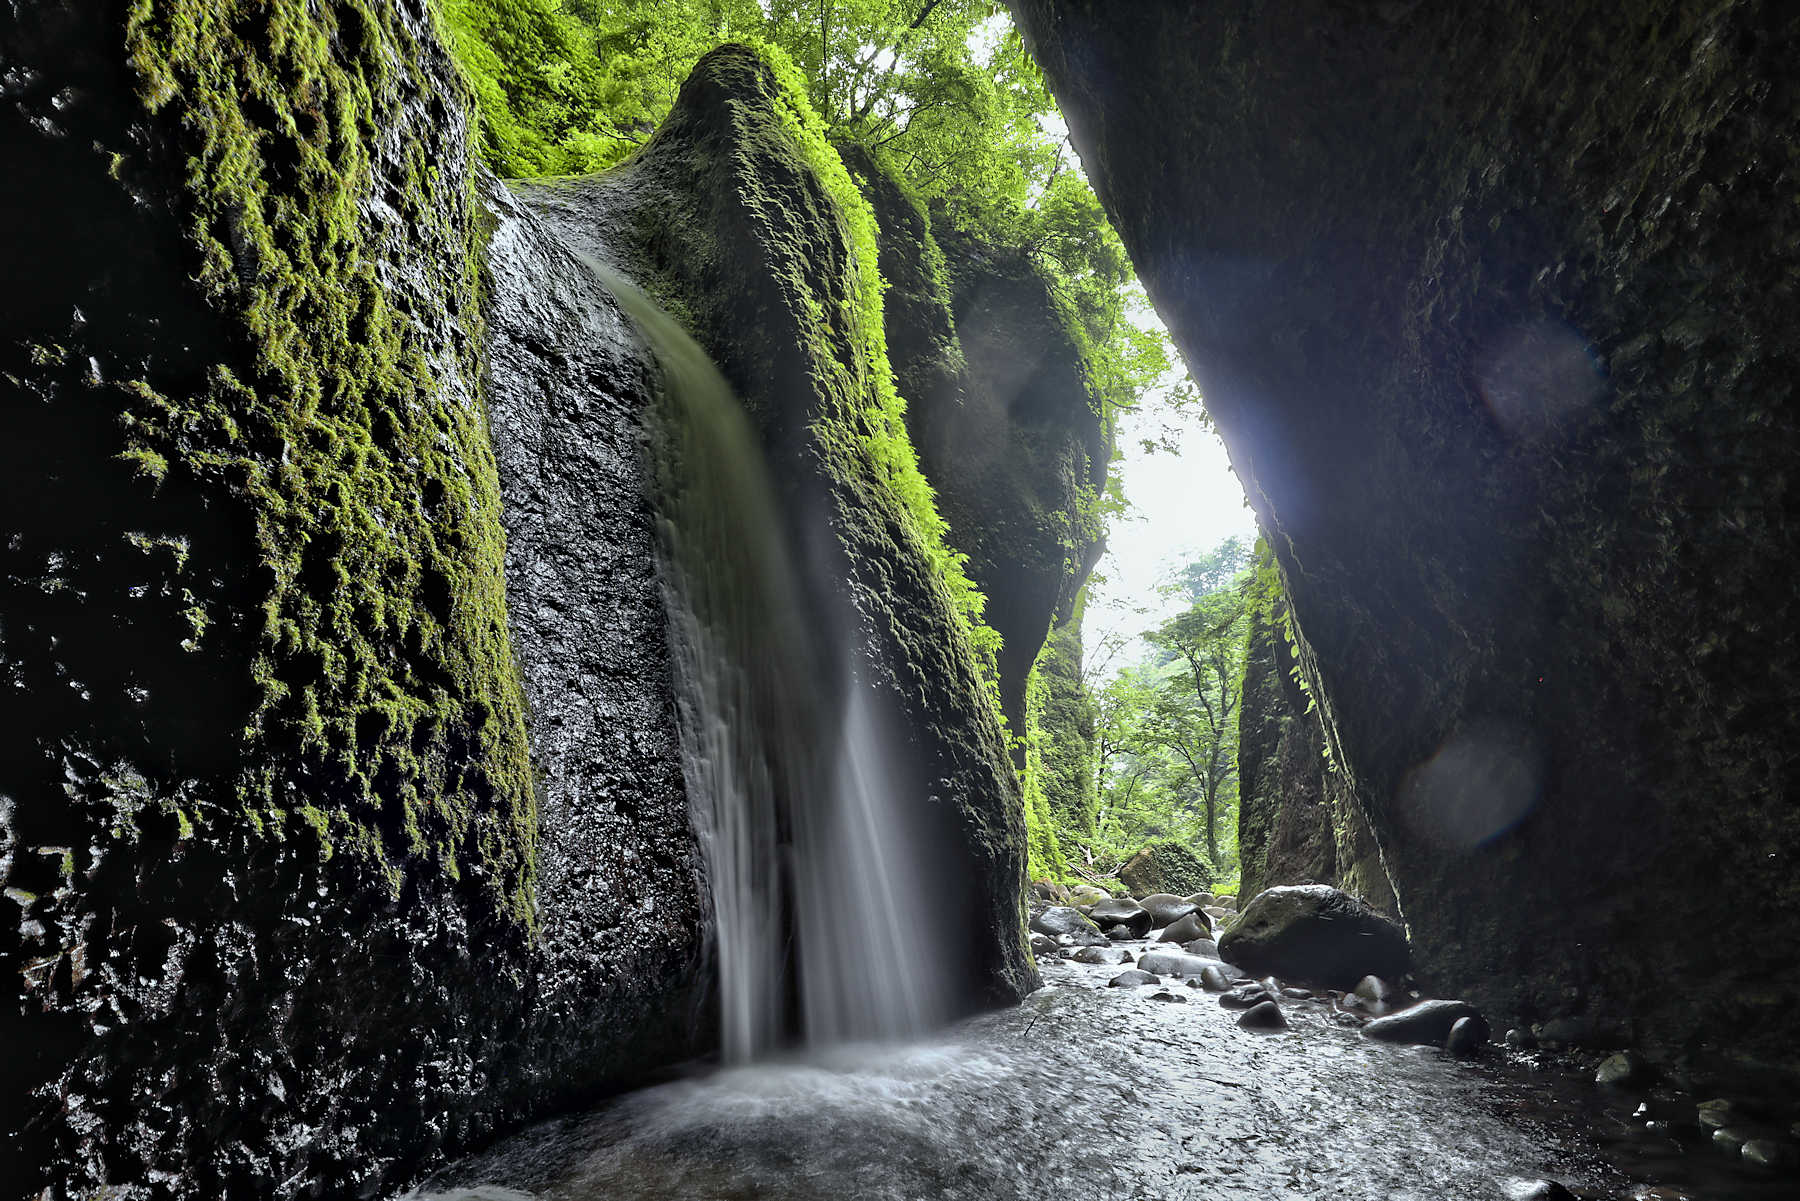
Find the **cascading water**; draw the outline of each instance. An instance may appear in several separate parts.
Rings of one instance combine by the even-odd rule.
[[[748,1061],[784,1042],[796,1004],[800,1034],[811,1045],[918,1034],[947,1017],[946,988],[928,953],[929,932],[920,927],[923,858],[905,819],[907,766],[895,752],[892,719],[869,686],[854,678],[855,648],[831,644],[856,626],[844,613],[819,621],[815,598],[837,594],[802,579],[759,441],[732,390],[706,355],[669,316],[604,264],[588,263],[634,323],[663,368],[662,407],[655,450],[664,576],[679,700],[685,780],[707,869],[715,927],[724,1056],[728,1062]]]

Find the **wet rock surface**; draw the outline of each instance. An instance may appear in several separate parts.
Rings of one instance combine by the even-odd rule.
[[[1326,885],[1274,887],[1257,895],[1218,939],[1221,957],[1253,973],[1268,972],[1330,987],[1351,988],[1367,974],[1398,977],[1407,971],[1409,959],[1405,935],[1399,926],[1357,899]]]

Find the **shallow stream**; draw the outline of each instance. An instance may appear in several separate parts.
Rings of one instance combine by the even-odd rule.
[[[1436,1050],[1370,1043],[1316,1002],[1284,1003],[1292,1029],[1276,1034],[1248,1033],[1208,994],[1175,981],[1130,990],[1106,987],[1119,968],[1052,961],[1043,967],[1047,985],[1018,1008],[970,1019],[929,1040],[904,1045],[844,1047],[786,1061],[714,1071],[625,1095],[589,1115],[548,1123],[443,1173],[414,1197],[436,1201],[630,1201],[653,1198],[807,1201],[854,1199],[1005,1201],[1048,1198],[1389,1201],[1516,1197],[1544,1177],[1613,1194],[1624,1184],[1575,1134],[1558,1131],[1553,1104],[1500,1068],[1471,1066]],[[1158,991],[1187,999],[1152,1000]]]

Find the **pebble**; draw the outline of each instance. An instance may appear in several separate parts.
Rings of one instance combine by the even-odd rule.
[[[1273,999],[1266,999],[1244,1011],[1238,1019],[1237,1024],[1242,1028],[1261,1031],[1281,1030],[1288,1028],[1288,1023],[1278,1004]]]

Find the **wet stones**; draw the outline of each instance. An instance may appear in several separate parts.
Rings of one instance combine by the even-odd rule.
[[[1111,899],[1111,894],[1103,889],[1093,885],[1082,884],[1068,888],[1068,899],[1071,904],[1078,906],[1091,906]]]
[[[1342,891],[1322,884],[1268,888],[1251,901],[1236,922],[1217,939],[1222,958],[1253,973],[1273,973],[1286,978],[1336,989],[1351,989],[1366,975],[1397,979],[1407,971],[1410,960],[1404,933],[1398,925]]]
[[[1258,1003],[1243,1012],[1236,1021],[1241,1028],[1261,1032],[1268,1032],[1288,1029],[1288,1023],[1278,1004],[1272,998]]]
[[[1078,910],[1065,906],[1053,906],[1031,916],[1030,927],[1032,931],[1053,937],[1081,932],[1100,933],[1095,923],[1082,915]]]
[[[1102,929],[1121,926],[1130,932],[1124,937],[1141,938],[1148,934],[1153,924],[1152,915],[1135,901],[1128,899],[1108,899],[1092,906],[1088,912],[1092,922]]]
[[[1161,982],[1158,976],[1150,972],[1134,968],[1114,976],[1109,982],[1109,987],[1122,988],[1130,988],[1142,985],[1157,984]]]
[[[1394,1043],[1441,1046],[1446,1043],[1454,1026],[1462,1019],[1481,1017],[1474,1007],[1460,1000],[1435,999],[1423,1001],[1398,1013],[1375,1019],[1363,1027],[1363,1035],[1374,1040]],[[1486,1022],[1482,1021],[1482,1041],[1486,1041]]]
[[[1743,1142],[1740,1153],[1744,1162],[1756,1168],[1771,1170],[1792,1168],[1800,1165],[1800,1152],[1792,1145],[1765,1138],[1752,1138]]]
[[[1199,976],[1208,966],[1216,966],[1212,961],[1173,951],[1154,950],[1144,953],[1139,964],[1146,970],[1179,977]]]
[[[1444,1049],[1451,1054],[1460,1058],[1466,1058],[1480,1053],[1486,1046],[1491,1036],[1490,1028],[1485,1018],[1478,1014],[1460,1018],[1452,1025],[1444,1043]]]
[[[1035,956],[1043,956],[1059,954],[1061,948],[1055,938],[1043,933],[1033,933],[1029,941],[1030,947]]]
[[[1639,1055],[1630,1051],[1621,1051],[1607,1058],[1599,1065],[1594,1078],[1596,1084],[1614,1087],[1636,1087],[1648,1082],[1649,1073],[1648,1067]]]
[[[1273,999],[1265,987],[1258,982],[1234,987],[1219,997],[1219,1004],[1226,1009],[1246,1010]]]
[[[1205,915],[1191,908],[1187,913],[1168,924],[1158,939],[1161,942],[1184,943],[1198,939],[1210,938],[1211,928]]]
[[[1137,904],[1151,915],[1153,928],[1168,926],[1196,912],[1200,907],[1191,901],[1168,893],[1153,893],[1138,900]]]
[[[1211,992],[1225,993],[1231,990],[1233,986],[1230,976],[1220,967],[1216,965],[1210,965],[1202,969],[1198,979],[1200,986]]]
[[[1096,946],[1105,946],[1110,945],[1110,940],[1098,930],[1091,929],[1079,930],[1069,934],[1057,936],[1056,941],[1059,946],[1069,947]]]
[[[1182,948],[1185,953],[1206,958],[1216,959],[1220,958],[1216,942],[1203,938],[1183,943]]]
[[[1127,964],[1131,962],[1131,955],[1123,949],[1108,946],[1090,946],[1081,948],[1065,956],[1071,961],[1094,965],[1110,965]]]

